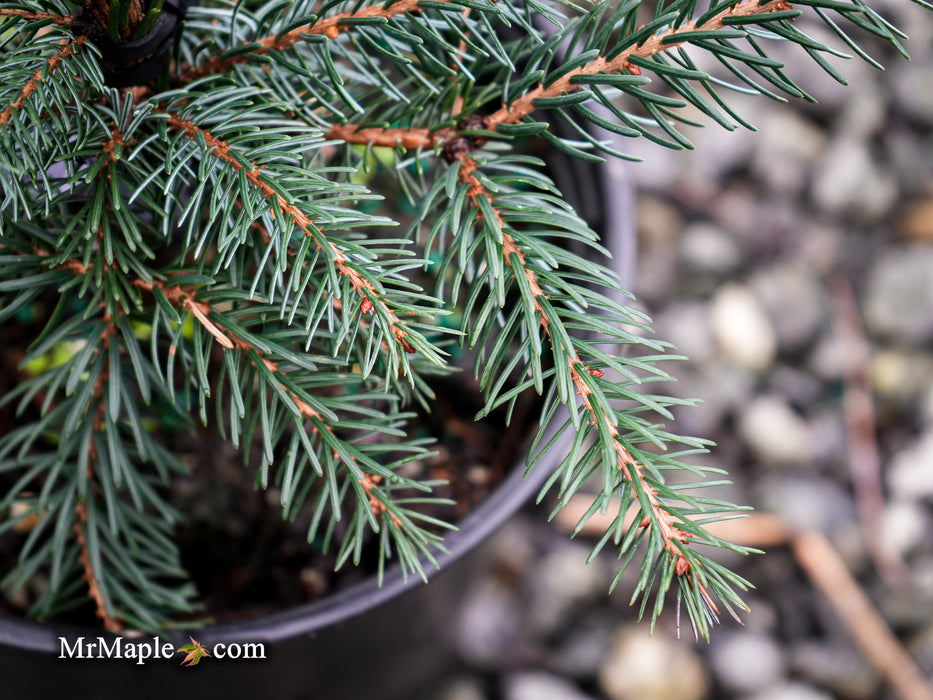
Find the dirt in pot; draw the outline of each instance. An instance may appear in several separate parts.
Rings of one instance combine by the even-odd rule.
[[[322,551],[320,541],[306,541],[311,512],[307,506],[292,523],[282,520],[279,489],[256,490],[253,481],[255,469],[243,465],[243,457],[212,429],[206,435],[186,436],[179,442],[178,455],[192,467],[190,474],[172,483],[172,501],[187,517],[176,538],[182,552],[183,562],[197,586],[207,615],[217,622],[240,621],[318,599],[360,581],[375,572],[377,539],[374,535],[363,551],[361,566],[346,565],[335,572],[335,553]],[[537,419],[538,396],[526,395],[513,412],[512,423],[506,427],[502,411],[479,423],[473,420],[482,405],[479,394],[470,390],[471,376],[459,373],[435,383],[436,400],[430,413],[421,411],[416,419],[420,430],[436,439],[435,456],[407,466],[413,478],[442,480],[447,483],[435,488],[435,495],[455,502],[429,514],[455,523],[479,504],[521,458]]]

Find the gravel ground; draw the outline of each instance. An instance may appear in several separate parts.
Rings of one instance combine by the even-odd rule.
[[[787,53],[788,73],[822,101],[816,104],[737,99],[738,112],[760,130],[729,133],[715,126],[691,132],[697,151],[673,153],[646,142],[625,144],[645,161],[628,169],[637,183],[640,256],[635,291],[660,333],[693,359],[672,369],[680,381],[665,388],[677,395],[704,398],[703,405],[678,414],[676,431],[709,437],[718,443],[705,462],[725,467],[736,484],[722,495],[781,517],[795,528],[824,533],[881,614],[930,679],[933,675],[933,547],[929,533],[933,489],[933,29],[926,12],[905,2],[888,0],[878,8],[910,31],[911,62],[874,50],[888,69],[884,74],[854,60],[838,63],[852,86],[840,87],[795,52]],[[768,554],[732,562],[754,585],[743,627],[727,618],[709,643],[675,639],[673,618],[663,616],[653,637],[636,621],[623,590],[606,595],[617,563],[610,557],[582,566],[592,541],[572,540],[545,522],[544,509],[529,509],[499,535],[495,570],[472,589],[459,614],[459,669],[431,700],[698,700],[708,698],[755,700],[863,700],[898,696],[868,660],[824,594],[815,589],[789,547],[769,547]],[[873,458],[881,465],[873,482]]]

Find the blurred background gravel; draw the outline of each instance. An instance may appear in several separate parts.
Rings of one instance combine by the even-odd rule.
[[[705,402],[678,414],[677,432],[710,437],[718,444],[703,462],[726,468],[735,484],[723,496],[825,534],[928,678],[933,678],[933,544],[930,539],[933,468],[933,26],[926,11],[900,0],[875,5],[909,35],[910,63],[877,46],[869,52],[888,68],[883,73],[858,60],[836,61],[851,86],[838,85],[799,52],[787,50],[787,73],[820,101],[814,104],[751,98],[734,100],[740,114],[760,130],[730,133],[714,125],[687,132],[698,146],[694,152],[672,152],[642,140],[624,144],[645,162],[627,167],[636,184],[640,256],[634,290],[662,336],[692,359],[669,369],[680,379],[663,390]],[[673,612],[663,615],[652,638],[630,608],[624,580],[614,595],[606,594],[617,567],[612,554],[583,566],[593,541],[569,538],[546,522],[546,508],[528,508],[496,538],[494,571],[471,590],[457,614],[460,666],[431,700],[698,700],[702,698],[756,700],[865,700],[896,696],[866,660],[823,594],[814,588],[788,548],[771,546],[767,554],[729,562],[755,584],[742,626],[727,617],[708,643],[674,637]],[[880,484],[854,487],[859,468],[878,457]],[[859,387],[873,398],[874,415],[859,413]]]

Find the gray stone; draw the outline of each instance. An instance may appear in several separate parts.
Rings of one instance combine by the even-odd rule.
[[[920,661],[921,655],[926,657],[927,671],[933,675],[933,585],[933,557],[926,555],[912,557],[910,563],[911,586],[888,588],[877,587],[876,591],[883,594],[876,599],[877,606],[884,619],[892,628],[901,630],[909,651],[916,652],[914,659]]]
[[[712,300],[711,313],[714,334],[726,359],[741,367],[754,371],[761,372],[768,368],[774,360],[776,349],[776,336],[773,328],[759,301],[746,286],[729,282],[718,290]]]
[[[840,645],[821,640],[820,642],[804,641],[793,644],[789,654],[789,664],[792,671],[803,679],[829,691],[835,695],[853,700],[870,700],[877,697],[878,675],[854,648]]]
[[[885,551],[895,552],[903,557],[926,542],[927,534],[930,530],[931,520],[928,508],[913,500],[896,500],[887,504],[884,511],[881,530],[881,545]],[[933,461],[927,467],[933,469]]]
[[[638,199],[636,210],[636,224],[639,240],[639,258],[635,271],[634,288],[640,299],[648,301],[665,301],[670,298],[676,287],[677,277],[677,244],[683,228],[683,219],[678,209],[662,199],[650,196],[643,196]]]
[[[662,252],[640,256],[635,274],[634,289],[639,301],[654,304],[664,303],[675,294],[677,282],[677,270],[676,257],[673,252]]]
[[[810,685],[797,682],[790,682],[776,685],[753,695],[749,696],[747,700],[834,700],[832,695],[825,693]]]
[[[461,676],[445,682],[437,692],[430,695],[430,700],[486,700],[486,695],[478,679],[470,676]]]
[[[743,440],[759,460],[767,464],[803,465],[813,457],[813,442],[810,428],[806,421],[792,410],[782,398],[773,395],[756,397],[740,415],[739,430]]]
[[[933,124],[933,84],[930,80],[931,71],[933,71],[933,60],[929,59],[898,65],[892,80],[894,105],[910,117],[928,124]]]
[[[675,188],[682,175],[683,160],[680,152],[658,146],[644,138],[627,139],[620,146],[623,153],[639,160],[631,165],[630,172],[638,187],[656,190],[669,191]]]
[[[930,193],[923,189],[917,190],[918,183],[928,183],[933,177],[933,159],[931,153],[933,144],[928,139],[924,140],[918,139],[917,133],[903,124],[894,124],[888,128],[885,136],[887,153],[893,169],[897,174],[904,192],[920,197]]]
[[[684,225],[683,218],[678,208],[662,199],[648,195],[638,197],[636,212],[636,225],[638,230],[642,253],[650,253],[659,248],[671,248],[675,246],[681,235]]]
[[[762,689],[779,681],[784,676],[785,660],[780,645],[769,635],[744,632],[717,634],[710,646],[710,662],[718,680],[729,689],[739,693],[751,693]]]
[[[713,335],[709,305],[703,301],[691,300],[678,300],[671,303],[656,315],[655,328],[657,336],[674,344],[677,354],[685,354],[693,364],[703,364],[713,359],[716,354],[716,347]],[[675,369],[671,370],[676,374],[681,374]]]
[[[564,624],[572,610],[595,598],[606,596],[611,580],[600,559],[585,564],[592,548],[581,544],[568,543],[548,553],[540,562],[533,572],[528,599],[527,617],[530,628],[537,636],[546,637],[558,631]]]
[[[731,131],[711,122],[709,118],[696,111],[696,118],[705,124],[704,128],[691,131],[690,137],[697,149],[685,155],[685,167],[699,179],[709,182],[720,182],[731,173],[743,169],[753,156],[760,143],[762,134],[736,124],[737,128]],[[754,127],[766,122],[770,106],[760,98],[732,93],[729,97],[729,104],[742,119]],[[722,69],[722,65],[706,52],[697,52],[693,57],[697,64],[707,64],[700,70],[716,72]],[[711,59],[708,63],[703,59]]]
[[[735,270],[741,261],[741,252],[735,240],[719,227],[708,223],[691,224],[684,230],[681,242],[681,257],[687,266],[698,271],[723,276]]]
[[[580,679],[591,679],[597,676],[601,665],[611,647],[614,631],[610,621],[613,617],[607,615],[600,607],[594,606],[592,612],[581,621],[573,624],[568,631],[560,635],[555,647],[551,651],[546,662],[547,669],[558,674]]]
[[[795,109],[778,107],[770,110],[764,120],[753,164],[754,171],[768,187],[769,191],[792,194],[799,194],[807,184],[807,172],[825,148],[826,138],[824,132]]]
[[[763,510],[774,512],[786,520],[792,528],[803,530],[814,529],[823,532],[835,532],[857,524],[853,503],[848,491],[835,482],[813,476],[799,477],[788,477],[766,476],[756,482],[757,502]]]
[[[456,640],[458,651],[463,659],[476,667],[496,669],[507,665],[519,656],[522,633],[518,602],[513,592],[495,579],[485,579],[469,591],[460,614]]]
[[[779,347],[782,351],[797,351],[813,341],[826,322],[824,293],[818,279],[812,268],[802,263],[792,262],[767,267],[750,281],[750,286],[764,307],[774,327]]]
[[[820,379],[832,381],[841,379],[845,374],[848,368],[847,364],[852,356],[851,349],[845,340],[836,333],[825,332],[820,334],[807,360],[807,369]]]
[[[767,384],[770,390],[792,404],[798,406],[808,406],[819,402],[826,397],[826,389],[823,383],[817,377],[790,364],[782,364],[774,367],[769,374]]]
[[[621,631],[604,663],[599,675],[599,686],[610,700],[699,700],[706,695],[709,685],[708,674],[696,653],[688,645],[676,640],[663,637],[657,630],[654,636],[647,636],[643,628],[639,626]]]
[[[742,621],[742,630],[746,633],[756,635],[767,635],[774,632],[779,627],[780,617],[778,610],[774,607],[774,601],[766,597],[757,596],[754,590],[742,596],[749,609],[747,612],[742,612],[740,616]]]
[[[559,676],[539,671],[529,671],[508,675],[503,679],[502,688],[502,694],[503,700],[593,700],[592,696],[585,693],[575,685]]]
[[[664,389],[684,398],[703,398],[697,405],[673,409],[681,433],[702,436],[710,436],[717,432],[725,418],[748,401],[754,389],[755,377],[749,371],[721,361],[699,363],[690,355],[690,361],[684,365],[674,366],[671,370],[678,379],[676,383]]]
[[[491,555],[497,569],[507,577],[518,579],[525,575],[537,561],[538,555],[534,545],[534,524],[520,517],[513,517],[497,532],[490,542]]]
[[[933,248],[922,245],[897,248],[883,253],[873,266],[870,274],[866,299],[864,303],[865,320],[870,331],[906,343],[921,344],[933,337],[933,313],[929,313],[933,305]]]
[[[808,421],[812,443],[813,459],[815,463],[831,465],[843,465],[847,459],[848,443],[847,431],[844,418],[837,407],[823,405],[810,416]]]
[[[860,219],[864,221],[875,221],[887,212],[895,203],[898,193],[896,180],[888,170],[882,169],[870,153],[865,143],[853,137],[841,136],[831,143],[814,170],[814,180],[811,191],[816,205],[826,213]]]
[[[757,199],[755,193],[746,182],[740,180],[721,185],[712,198],[702,204],[716,224],[737,237],[744,251],[752,251],[762,244],[761,227],[764,219],[761,201]]]
[[[848,136],[867,139],[882,129],[888,116],[889,106],[881,92],[881,88],[873,83],[867,82],[853,92],[838,119],[834,130],[838,133],[844,133]]]
[[[921,413],[924,420],[925,424],[928,429],[933,429],[933,383],[924,388],[921,404]]]
[[[933,431],[930,431],[899,451],[893,458],[887,472],[887,480],[892,496],[904,500],[916,500],[933,497]]]

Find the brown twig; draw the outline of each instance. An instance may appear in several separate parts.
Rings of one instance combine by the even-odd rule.
[[[282,34],[272,35],[250,42],[243,46],[257,44],[253,50],[226,59],[216,56],[209,58],[199,65],[190,67],[182,72],[177,84],[183,85],[208,75],[216,75],[229,71],[233,66],[247,61],[249,57],[266,54],[272,51],[282,51],[294,45],[305,35],[323,35],[335,40],[341,31],[346,31],[351,26],[345,21],[360,18],[390,18],[404,13],[419,12],[419,0],[400,0],[388,7],[378,6],[368,6],[355,11],[319,19],[313,23],[300,26]],[[449,0],[437,0],[444,3]]]
[[[884,503],[881,475],[881,465],[875,429],[876,424],[870,377],[868,372],[869,350],[851,284],[842,277],[838,277],[832,287],[833,316],[837,335],[845,354],[842,362],[844,382],[843,408],[846,427],[848,464],[853,486],[857,510],[868,549],[882,577],[891,584],[899,584],[910,580],[910,571],[896,551],[884,546],[881,538]]]
[[[74,19],[74,15],[56,15],[51,13],[41,12],[33,12],[19,9],[9,8],[0,8],[0,18],[5,17],[18,17],[27,21],[39,21],[50,20],[55,24],[62,26],[70,26]]]
[[[326,133],[327,139],[338,139],[348,143],[393,147],[399,145],[408,150],[425,149],[432,149],[436,143],[456,133],[454,130],[432,131],[426,128],[360,128],[352,124],[342,124],[330,127]]]
[[[394,525],[399,528],[402,526],[402,520],[396,515],[388,511],[388,507],[374,492],[378,488],[378,484],[382,481],[382,477],[378,475],[364,474],[364,477],[359,482],[364,492],[368,499],[369,505],[377,519],[383,517],[388,512]]]
[[[452,115],[455,120],[461,115],[464,100],[462,93],[458,93],[455,99],[452,109]],[[466,52],[467,44],[466,39],[461,39],[458,45],[458,50],[461,54]],[[471,12],[471,8],[467,7],[462,14],[462,16],[466,21],[470,16]],[[456,65],[451,67],[455,69]]]
[[[126,144],[121,133],[114,124],[111,128],[111,138],[102,143],[102,151],[105,155],[106,162],[104,167],[101,172],[108,171],[106,176],[109,180],[109,167],[118,160],[117,148],[125,148]]]
[[[119,36],[122,41],[128,41],[131,37],[133,30],[144,20],[146,13],[146,7],[142,0],[131,0],[125,23],[118,28]],[[89,13],[97,22],[101,28],[107,28],[109,23],[109,17],[111,13],[111,4],[116,0],[86,0],[85,4]]]
[[[726,540],[741,546],[756,547],[769,547],[786,545],[792,534],[791,530],[783,520],[774,515],[754,513],[742,518],[718,521],[704,524],[704,529],[712,536]],[[579,528],[578,533],[586,536],[600,536],[616,524],[616,516],[610,513],[618,511],[620,503],[617,499],[613,501],[607,513],[594,513],[582,525],[578,525],[591,508],[590,500],[582,496],[575,496],[556,514],[554,521],[557,526],[568,532],[573,532]],[[636,524],[638,509],[635,505],[624,515],[624,528],[627,529]]]
[[[798,534],[792,540],[791,545],[797,559],[815,585],[825,594],[865,656],[877,670],[883,674],[902,700],[933,700],[933,688],[854,579],[844,560],[821,533],[812,531]]]
[[[87,506],[85,500],[80,500],[75,507],[75,512],[77,516],[74,527],[79,550],[79,561],[82,565],[85,579],[88,585],[89,594],[95,604],[96,614],[102,621],[106,629],[111,632],[118,632],[122,630],[122,624],[108,612],[103,596],[98,583],[88,549],[86,534],[87,522]]]
[[[95,605],[96,613],[108,631],[117,632],[122,629],[122,623],[111,614],[104,599],[90,554],[87,542],[88,517],[86,500],[82,498],[76,503],[75,510],[77,518],[74,524],[74,529],[79,550],[79,561],[82,565],[84,578],[88,586],[88,592]],[[96,404],[91,435],[100,435],[105,409],[102,398],[104,382],[108,380],[109,373],[105,368],[96,379],[92,394]],[[90,485],[92,495],[96,490],[94,465],[98,458],[96,442],[92,439],[89,445],[89,450],[86,477]],[[108,314],[104,314],[108,325],[104,328],[100,352],[107,352],[115,329]],[[74,271],[83,266],[78,265],[65,266]]]
[[[151,292],[156,286],[172,305],[184,311],[190,312],[204,329],[226,350],[238,349],[248,355],[250,351],[254,351],[265,367],[273,374],[281,373],[277,363],[264,357],[261,351],[249,342],[229,329],[220,327],[209,318],[213,310],[207,303],[198,301],[194,298],[194,290],[177,285],[172,285],[156,280],[149,282],[138,279],[133,282],[134,287]],[[296,394],[280,383],[282,387],[290,397],[301,415],[309,419],[321,419],[320,414]]]

